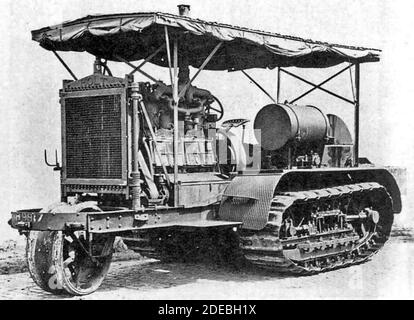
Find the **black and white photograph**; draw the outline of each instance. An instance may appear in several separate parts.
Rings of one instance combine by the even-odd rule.
[[[412,103],[414,51],[414,3],[409,1],[339,0],[228,0],[224,1],[74,0],[0,0],[0,129],[0,300],[129,300],[152,301],[156,304],[152,318],[163,319],[238,315],[252,319],[260,310],[258,300],[414,300],[414,107]],[[190,302],[205,301],[194,307]]]

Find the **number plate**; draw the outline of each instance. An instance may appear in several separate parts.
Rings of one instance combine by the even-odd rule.
[[[40,222],[43,216],[43,214],[38,212],[32,212],[29,211],[25,212],[13,212],[12,215],[12,224],[15,226],[20,223],[33,223]]]

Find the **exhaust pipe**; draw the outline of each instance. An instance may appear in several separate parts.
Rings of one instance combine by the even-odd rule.
[[[178,5],[179,13],[180,16],[184,16],[189,17],[190,15],[191,6],[186,4],[180,4],[182,5]]]

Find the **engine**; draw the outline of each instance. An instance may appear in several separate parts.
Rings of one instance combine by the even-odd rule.
[[[178,143],[179,149],[177,162],[181,172],[190,172],[211,171],[216,163],[213,148],[213,142],[214,136],[210,130],[216,130],[216,123],[219,119],[218,115],[209,112],[212,104],[216,102],[220,103],[208,90],[200,89],[194,86],[190,86],[186,89],[184,97],[180,99],[178,107],[179,114],[178,121]],[[167,86],[161,83],[152,85],[148,83],[142,83],[140,90],[144,98],[143,102],[147,111],[149,119],[149,123],[145,123],[144,128],[149,129],[150,124],[154,130],[156,147],[159,152],[154,155],[152,161],[159,171],[161,166],[165,166],[170,173],[174,165],[173,150],[173,102],[171,86]],[[183,90],[184,85],[180,85],[179,91]],[[147,132],[146,136],[150,137]]]

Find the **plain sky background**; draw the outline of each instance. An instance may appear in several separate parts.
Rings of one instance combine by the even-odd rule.
[[[413,78],[414,48],[413,34],[414,26],[414,1],[296,0],[180,1],[162,0],[154,1],[72,0],[68,1],[46,0],[0,0],[0,112],[0,241],[11,237],[15,238],[17,233],[6,225],[10,210],[41,207],[59,200],[59,175],[43,164],[43,149],[60,150],[60,110],[58,93],[62,80],[71,78],[50,51],[45,51],[31,40],[31,30],[96,13],[155,11],[177,13],[177,4],[182,2],[192,5],[191,17],[331,42],[379,48],[383,50],[381,62],[361,65],[361,156],[366,156],[378,165],[396,165],[411,168],[414,164]],[[194,85],[208,89],[221,99],[226,109],[225,119],[241,116],[252,119],[259,109],[271,101],[240,73],[214,72],[204,72]],[[352,127],[353,107],[323,93],[314,93],[300,102],[312,104],[339,115]],[[61,53],[64,58],[80,78],[92,72],[93,57],[85,53]],[[260,70],[249,71],[270,93],[276,94],[276,70]],[[292,98],[310,87],[295,80],[289,79],[284,76],[282,81],[282,99]],[[331,83],[326,87],[352,98],[348,72]],[[296,71],[314,81],[321,81],[341,67],[327,69]],[[168,71],[148,64],[144,69],[167,82]],[[117,76],[122,76],[130,69],[113,66]],[[409,171],[409,179],[413,181],[413,170]],[[135,81],[147,81],[137,77]]]

